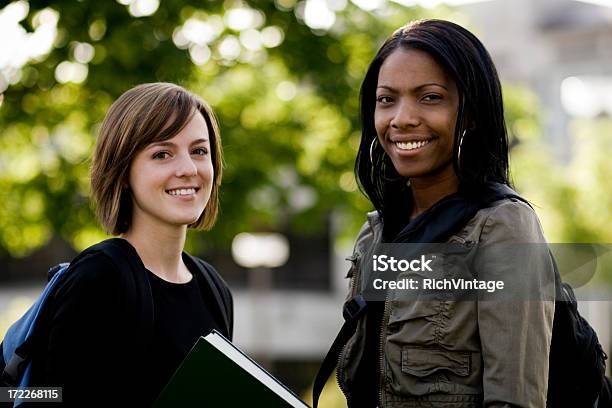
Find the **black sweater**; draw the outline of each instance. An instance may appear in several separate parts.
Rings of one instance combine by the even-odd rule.
[[[216,302],[205,275],[217,274],[209,265],[183,254],[183,258],[193,277],[190,283],[179,285],[163,281],[146,270],[134,248],[124,239],[112,239],[132,260],[142,285],[149,285],[147,289],[139,287],[136,293],[124,290],[121,272],[106,254],[98,252],[82,256],[59,285],[53,296],[48,316],[48,335],[39,354],[34,356],[32,366],[32,386],[62,386],[64,405],[75,406],[149,406],[158,394],[198,337],[206,334],[214,327],[227,336],[231,338],[231,325],[228,333],[223,314],[231,320],[231,296],[226,286],[221,287],[221,295],[227,303],[224,308]],[[150,322],[151,330],[144,334],[140,328],[148,326],[135,305],[152,300],[154,319]],[[217,277],[214,283],[224,282]]]

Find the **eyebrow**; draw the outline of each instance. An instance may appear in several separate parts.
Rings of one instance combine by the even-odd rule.
[[[448,86],[438,83],[433,82],[429,82],[420,85],[412,89],[413,91],[417,91],[428,86],[435,86],[440,87],[446,90],[448,90]],[[383,88],[381,89],[386,89],[394,92],[398,92],[399,91],[395,88],[391,86],[386,85],[382,84],[384,85],[379,85],[378,84],[377,89]]]
[[[165,146],[169,147],[173,147],[177,146],[173,143],[168,141],[160,141],[162,142],[157,142],[153,143],[146,148],[161,147]],[[200,138],[191,142],[190,145],[191,146],[198,144],[207,142],[209,140],[205,138]]]

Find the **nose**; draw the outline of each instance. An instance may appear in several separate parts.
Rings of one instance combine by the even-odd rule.
[[[418,109],[414,104],[409,101],[400,101],[396,106],[393,117],[390,122],[390,127],[397,129],[402,129],[419,126],[421,121]]]
[[[196,164],[189,154],[184,154],[186,155],[181,155],[177,156],[175,173],[176,177],[188,177],[197,175],[197,168]]]

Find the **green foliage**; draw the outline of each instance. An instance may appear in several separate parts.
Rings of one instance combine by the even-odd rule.
[[[221,216],[215,229],[209,234],[190,234],[192,245],[226,246],[237,232],[260,229],[291,229],[306,234],[322,230],[331,209],[360,216],[369,206],[357,193],[351,172],[358,141],[358,86],[368,63],[383,38],[398,26],[421,15],[414,10],[390,3],[385,19],[350,4],[337,14],[339,29],[313,31],[297,15],[295,2],[164,1],[152,16],[135,18],[122,3],[83,0],[78,3],[31,1],[28,17],[21,23],[31,31],[35,14],[49,6],[59,13],[58,32],[54,47],[46,58],[23,67],[22,80],[5,90],[0,111],[0,188],[0,246],[13,255],[21,256],[44,244],[52,234],[59,234],[80,249],[104,236],[95,222],[89,201],[88,168],[96,131],[110,103],[124,91],[141,82],[174,81],[205,97],[213,106],[221,122],[226,165],[221,197]],[[283,41],[278,46],[252,51],[242,47],[237,58],[229,58],[220,51],[228,38],[235,42],[243,33],[227,24],[227,14],[237,7],[247,7],[264,17],[257,28],[261,33],[267,26],[282,30]],[[198,66],[192,61],[194,45],[174,39],[184,25],[195,22],[222,23],[215,39],[205,45],[212,57]],[[80,84],[58,82],[56,70],[61,61],[76,61],[79,44],[92,44],[95,56],[87,63],[87,79]]]
[[[114,2],[32,0],[23,27],[32,31],[36,14],[49,6],[59,14],[57,39],[49,55],[24,66],[19,81],[3,92],[0,109],[0,249],[19,257],[45,244],[52,235],[57,233],[80,249],[104,237],[95,220],[89,200],[88,167],[97,128],[113,100],[130,87],[143,82],[172,81],[185,86],[208,100],[220,118],[226,165],[221,193],[221,213],[217,225],[209,234],[191,233],[189,247],[227,247],[235,234],[247,230],[281,229],[306,234],[322,231],[332,210],[341,215],[346,236],[353,235],[371,206],[357,190],[352,171],[359,140],[358,89],[369,62],[384,39],[396,28],[415,18],[445,16],[456,21],[463,18],[450,10],[407,8],[390,1],[382,11],[367,12],[348,2],[345,9],[336,12],[337,23],[328,31],[311,29],[303,22],[303,3],[292,0],[217,1],[169,0],[161,2],[158,11],[147,17],[134,17],[127,6]],[[541,214],[556,238],[594,240],[610,236],[603,226],[611,194],[593,193],[593,183],[603,183],[609,164],[602,156],[603,130],[598,138],[580,136],[575,166],[560,170],[538,142],[538,105],[532,94],[518,86],[505,86],[508,126],[513,142],[513,173],[518,184],[536,202],[556,203]],[[257,36],[267,31],[282,34],[282,41],[263,47],[246,47],[245,32],[227,23],[232,10],[245,7],[255,13]],[[60,83],[56,78],[59,63],[77,60],[79,47],[93,47],[93,59],[84,63],[88,73],[84,83]],[[215,30],[205,44],[192,42],[185,34],[188,26],[204,22]],[[227,45],[239,48],[237,54],[228,57]],[[568,172],[561,182],[557,174]]]
[[[570,125],[571,161],[566,164],[561,164],[552,157],[551,148],[538,139],[524,140],[513,149],[512,158],[512,172],[517,186],[522,193],[532,201],[541,220],[549,242],[584,243],[612,242],[612,234],[608,226],[612,221],[610,210],[612,206],[612,186],[608,179],[612,171],[609,155],[612,147],[608,136],[612,130],[612,120],[605,118],[591,120],[574,120]]]

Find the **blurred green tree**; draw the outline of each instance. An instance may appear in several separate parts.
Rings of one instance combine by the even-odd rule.
[[[34,57],[27,64],[0,75],[0,250],[19,257],[45,244],[56,233],[80,249],[104,237],[93,216],[89,200],[88,165],[97,129],[110,103],[128,88],[143,82],[162,81],[176,82],[203,96],[213,106],[221,122],[226,165],[221,197],[221,214],[217,226],[209,234],[190,234],[190,247],[226,247],[237,232],[260,229],[280,229],[306,234],[324,229],[331,210],[343,214],[349,234],[354,232],[371,206],[358,191],[351,171],[359,142],[358,93],[360,82],[375,51],[391,32],[408,21],[424,17],[446,17],[465,24],[461,16],[448,8],[425,9],[381,1],[375,10],[362,9],[368,2],[275,0],[225,1],[168,0],[68,1],[19,0],[8,5],[21,7],[23,17],[19,23],[26,32],[38,32],[42,26],[56,24],[53,45],[48,53]],[[544,193],[547,198],[574,194],[574,190],[554,177],[554,162],[540,158],[537,100],[521,87],[505,86],[508,126],[517,151],[513,166],[518,186],[537,196]],[[594,239],[607,233],[587,218],[566,216],[571,209],[561,207],[556,210],[566,235],[577,234],[586,239]],[[534,178],[533,166],[537,166],[538,179]],[[543,177],[547,188],[538,186]]]
[[[236,232],[252,229],[298,229],[302,234],[322,229],[331,209],[357,214],[367,210],[367,204],[357,193],[351,170],[358,142],[358,86],[367,64],[384,37],[403,23],[425,14],[420,10],[389,3],[375,12],[366,11],[346,1],[330,2],[336,10],[309,10],[305,3],[290,0],[264,1],[171,1],[142,0],[110,2],[33,0],[16,2],[27,10],[21,24],[30,33],[46,21],[57,20],[57,34],[50,52],[19,69],[13,82],[3,93],[0,111],[0,246],[13,255],[23,255],[47,242],[52,234],[59,234],[80,249],[104,237],[93,217],[89,203],[88,168],[96,130],[111,102],[123,92],[138,83],[157,81],[176,82],[205,97],[213,106],[221,121],[226,163],[220,219],[216,228],[204,240],[194,233],[190,239],[198,245],[226,245]]]

